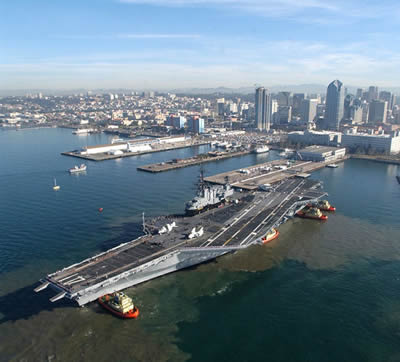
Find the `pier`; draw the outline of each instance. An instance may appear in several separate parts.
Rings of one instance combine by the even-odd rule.
[[[92,161],[102,161],[115,159],[129,157],[138,156],[151,153],[160,152],[184,148],[209,144],[209,141],[205,141],[200,139],[187,139],[187,140],[168,143],[156,143],[155,140],[130,140],[130,141],[106,145],[90,146],[86,147],[86,150],[81,150],[62,152],[62,155],[74,157]],[[150,146],[141,148],[139,145],[135,151],[135,146],[130,150],[128,150],[127,144],[143,143],[147,141],[148,141]],[[120,144],[123,151],[117,152],[112,151],[113,145],[116,149]],[[93,153],[95,148],[103,148],[104,152]]]
[[[233,187],[251,191],[258,189],[260,185],[267,184],[273,184],[294,177],[304,178],[308,177],[310,173],[323,167],[333,162],[318,162],[295,160],[289,161],[285,159],[281,159],[279,160],[271,161],[253,166],[223,173],[207,177],[203,180],[210,183],[223,185],[228,183]],[[343,162],[346,158],[338,160],[334,162]]]
[[[141,166],[136,169],[147,172],[156,173],[168,171],[175,169],[187,167],[204,163],[222,160],[229,158],[243,156],[248,154],[251,152],[246,150],[247,151],[229,152],[210,152],[206,154],[202,154],[195,156],[183,159],[176,159],[164,162],[152,164]]]

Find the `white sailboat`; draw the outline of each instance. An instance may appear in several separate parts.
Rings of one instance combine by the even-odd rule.
[[[54,183],[53,190],[58,191],[56,190],[60,190],[60,186],[58,184],[57,186],[56,179],[55,177],[54,179]]]

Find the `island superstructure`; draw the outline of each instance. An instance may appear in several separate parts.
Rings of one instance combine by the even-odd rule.
[[[320,183],[315,180],[293,177],[276,184],[273,192],[235,192],[231,197],[232,203],[192,216],[179,216],[158,218],[145,225],[146,232],[140,237],[51,274],[41,280],[41,285],[34,290],[38,292],[50,286],[59,293],[50,299],[53,302],[62,298],[72,299],[82,306],[106,294],[113,293],[166,274],[214,259],[225,254],[238,251],[255,244],[263,244],[263,238],[272,228],[276,228],[308,203],[317,201],[327,194],[319,188]]]

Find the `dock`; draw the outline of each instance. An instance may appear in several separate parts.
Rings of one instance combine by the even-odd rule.
[[[211,176],[204,178],[204,181],[214,184],[224,185],[228,183],[233,187],[251,191],[256,190],[263,184],[274,184],[290,178],[307,178],[311,172],[322,168],[331,162],[318,162],[295,160],[289,161],[285,159],[281,159],[279,160],[271,161],[264,163]],[[341,162],[345,159],[337,160],[334,162]]]
[[[136,169],[147,172],[156,173],[168,171],[175,169],[187,167],[204,163],[222,160],[229,158],[242,156],[246,155],[251,152],[247,150],[246,151],[230,152],[211,152],[204,154],[200,154],[196,156],[182,159],[176,159],[164,162],[152,164],[141,166]]]
[[[183,148],[191,147],[209,144],[209,141],[199,140],[190,139],[182,142],[166,143],[161,144],[157,144],[153,143],[148,149],[135,151],[125,152],[125,151],[119,154],[114,154],[109,152],[105,152],[89,154],[84,152],[80,150],[61,152],[62,155],[74,157],[91,161],[102,161],[122,158],[129,157],[138,156],[151,153],[161,152]],[[101,147],[112,146],[110,145],[100,145],[91,147]]]
[[[232,201],[222,206],[194,216],[171,216],[154,219],[143,228],[148,231],[141,237],[53,273],[42,279],[35,291],[39,292],[49,287],[55,290],[57,294],[49,299],[54,302],[62,298],[70,299],[82,306],[106,294],[121,290],[166,274],[211,260],[228,253],[235,252],[256,244],[262,244],[262,238],[273,228],[277,227],[295,214],[295,212],[308,203],[317,200],[327,194],[319,188],[320,183],[314,180],[301,178],[285,179],[277,184],[272,192],[236,193],[232,196]],[[188,236],[194,228],[202,228],[205,232],[191,240]],[[157,233],[166,224],[170,226],[168,233]]]

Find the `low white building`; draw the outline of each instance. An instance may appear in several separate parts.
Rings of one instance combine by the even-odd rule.
[[[346,148],[341,148],[331,147],[325,146],[313,145],[300,150],[297,153],[297,158],[304,161],[322,162],[331,162],[336,160],[341,159],[345,156],[346,152]]]
[[[397,130],[393,136],[386,134],[382,133],[377,135],[375,134],[355,133],[353,132],[347,133],[342,136],[342,141],[341,145],[344,147],[353,148],[359,147],[366,148],[371,148],[378,151],[382,152],[391,153],[400,153],[400,132]]]
[[[159,138],[158,140],[160,144],[169,143],[176,143],[183,142],[190,139],[190,137],[180,136],[173,136],[171,137],[167,137]]]
[[[127,147],[128,147],[127,143],[116,143],[112,144],[108,144],[93,146],[88,146],[83,149],[80,153],[80,154],[85,155],[89,155],[103,153],[108,153],[118,151],[127,151]]]
[[[296,131],[288,133],[288,139],[290,142],[317,145],[335,145],[340,144],[342,135],[340,132],[328,131],[319,131],[308,130],[304,131]]]

